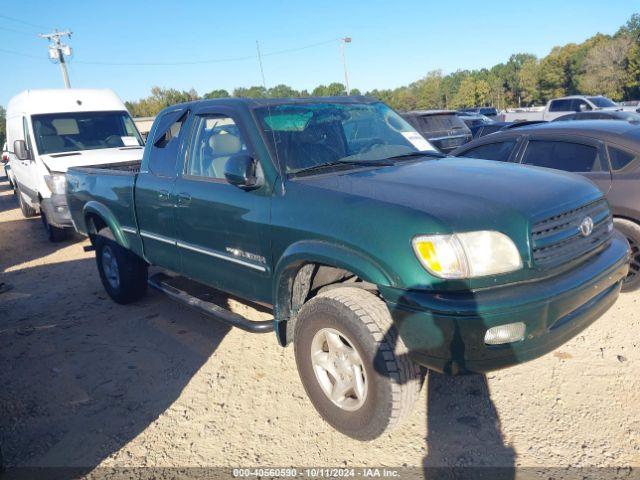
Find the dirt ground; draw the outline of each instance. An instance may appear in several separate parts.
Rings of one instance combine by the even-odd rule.
[[[623,295],[611,310],[586,331],[555,352],[537,360],[489,375],[451,378],[433,374],[428,377],[413,415],[403,426],[371,443],[360,443],[339,434],[321,420],[306,397],[296,371],[292,348],[281,349],[272,334],[254,335],[224,327],[178,305],[154,291],[134,306],[119,306],[108,299],[100,283],[92,253],[82,251],[87,242],[79,237],[54,246],[45,239],[39,218],[23,219],[6,181],[0,177],[0,280],[12,289],[0,295],[0,443],[6,466],[449,466],[454,465],[523,466],[640,467],[640,293]],[[237,303],[234,308],[254,316],[265,316]]]

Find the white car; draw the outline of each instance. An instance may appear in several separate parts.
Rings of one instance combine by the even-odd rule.
[[[637,107],[619,105],[608,98],[603,96],[591,96],[576,95],[552,99],[547,104],[545,108],[525,109],[518,109],[514,111],[507,110],[503,115],[503,120],[508,122],[531,121],[550,121],[561,116],[572,113],[597,110],[612,111],[636,111]]]
[[[7,108],[7,144],[11,150],[8,154],[11,177],[24,217],[40,214],[49,239],[54,242],[64,239],[72,224],[65,195],[66,187],[65,173],[70,166],[88,166],[140,161],[143,153],[143,141],[126,107],[112,90],[73,89],[48,89],[44,90],[27,90],[11,98]]]

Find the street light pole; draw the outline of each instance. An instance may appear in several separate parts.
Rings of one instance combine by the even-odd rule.
[[[344,71],[345,83],[346,94],[349,96],[350,92],[347,67],[345,49],[347,43],[351,43],[352,40],[351,37],[344,37],[340,39],[341,41],[341,51]]]

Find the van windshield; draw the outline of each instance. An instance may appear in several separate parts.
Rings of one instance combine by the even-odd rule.
[[[80,112],[45,114],[32,116],[34,135],[39,154],[51,154],[65,152],[135,146],[142,146],[143,142],[137,129],[129,114],[125,111],[108,111],[104,112]]]
[[[287,172],[294,173],[317,166],[343,162],[373,161],[386,159],[394,156],[411,154],[425,150],[434,151],[433,147],[403,119],[390,108],[381,102],[371,103],[336,103],[310,100],[304,103],[285,104],[257,108],[256,113],[267,140]]]

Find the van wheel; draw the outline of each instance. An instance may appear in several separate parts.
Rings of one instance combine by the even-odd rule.
[[[640,288],[640,225],[632,221],[619,218],[614,218],[614,225],[616,229],[624,235],[629,243],[631,251],[631,259],[629,272],[623,283],[622,290],[624,292],[629,292]]]
[[[126,304],[131,303],[143,297],[147,292],[148,264],[139,257],[121,246],[116,242],[109,228],[104,228],[96,235],[94,242],[98,271],[105,290],[114,301],[120,304]]]
[[[29,218],[33,217],[37,215],[37,210],[32,207],[24,201],[22,194],[18,186],[16,192],[18,199],[20,207],[22,213],[25,218]]]
[[[337,430],[346,435],[359,440],[372,440],[401,423],[410,413],[421,388],[422,378],[419,367],[407,357],[408,350],[398,334],[385,303],[372,293],[353,287],[341,287],[323,292],[304,304],[297,317],[294,335],[295,358],[302,383],[313,405],[323,418]]]
[[[41,220],[45,229],[47,237],[50,242],[55,243],[63,241],[67,239],[69,233],[67,229],[61,228],[54,226],[49,223],[45,213],[42,210],[41,215]]]

